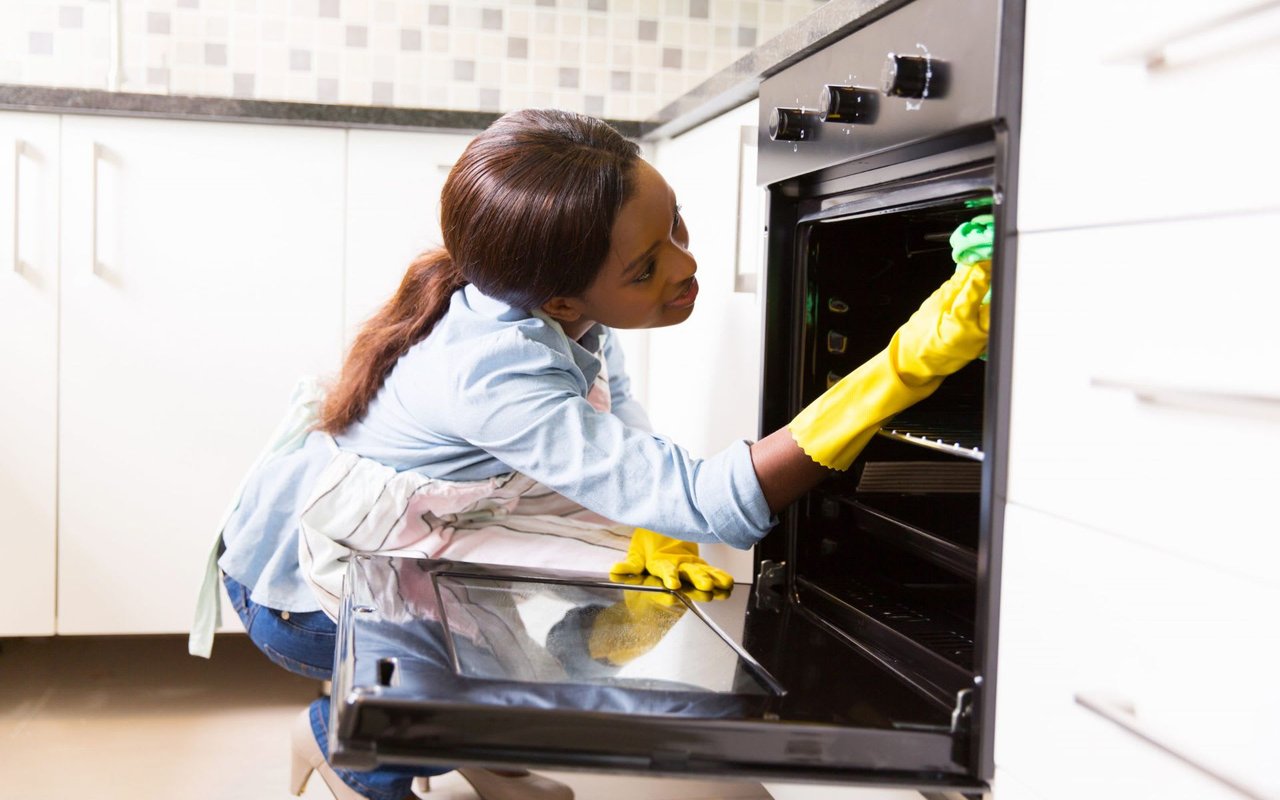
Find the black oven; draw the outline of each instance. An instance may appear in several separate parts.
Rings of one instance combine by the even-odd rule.
[[[980,780],[992,775],[1001,534],[1014,279],[1012,239],[1020,64],[1021,4],[984,0],[918,0],[764,82],[761,91],[758,175],[768,190],[768,219],[762,430],[780,427],[834,382],[884,347],[899,324],[954,270],[948,238],[957,225],[981,213],[993,213],[998,227],[989,353],[947,379],[935,394],[889,421],[847,470],[810,493],[784,515],[785,536],[766,538],[756,556],[789,605],[885,665],[951,718],[955,763]]]
[[[894,4],[762,82],[758,177],[768,194],[761,430],[780,428],[829,385],[886,345],[895,329],[954,268],[947,239],[957,225],[983,212],[997,220],[992,338],[987,356],[948,378],[937,393],[891,420],[846,472],[835,476],[783,513],[779,527],[757,547],[755,581],[720,599],[616,583],[602,576],[401,558],[357,558],[350,563],[335,675],[331,749],[335,764],[361,768],[378,763],[481,764],[784,781],[812,780],[981,793],[991,780],[1000,538],[1013,268],[1009,241],[1016,90],[1000,77],[1017,73],[1020,6],[994,0],[918,0]],[[626,620],[627,658],[621,665],[594,657],[593,633],[610,615]]]

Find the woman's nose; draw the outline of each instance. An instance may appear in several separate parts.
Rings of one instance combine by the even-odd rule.
[[[671,272],[671,282],[678,283],[686,280],[697,272],[697,262],[693,255],[687,250],[683,249],[679,249],[675,258],[675,265]]]

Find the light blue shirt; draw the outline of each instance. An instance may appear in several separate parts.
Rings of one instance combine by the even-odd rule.
[[[365,416],[336,439],[341,448],[400,470],[412,470],[442,480],[478,480],[516,470],[609,519],[691,541],[722,542],[738,548],[750,547],[776,525],[761,491],[745,440],[707,459],[697,459],[665,437],[653,433],[642,407],[631,396],[623,356],[608,329],[596,324],[579,342],[568,338],[555,320],[510,307],[468,286],[454,293],[448,310],[429,336],[413,346],[394,366]],[[251,482],[223,535],[227,550],[219,563],[229,575],[251,588],[254,601],[281,610],[304,611],[318,609],[297,568],[297,506],[328,454],[310,441],[301,451],[266,464]],[[596,352],[604,355],[610,386],[612,413],[600,413],[587,401],[588,391],[603,366]]]

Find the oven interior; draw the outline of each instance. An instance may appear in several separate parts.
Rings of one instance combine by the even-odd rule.
[[[790,556],[794,590],[801,603],[850,640],[867,649],[938,701],[953,706],[974,683],[979,534],[982,502],[985,360],[976,360],[945,380],[934,394],[890,420],[845,473],[837,473],[796,506]],[[796,411],[888,344],[895,331],[955,269],[948,238],[958,225],[989,209],[989,191],[925,202],[910,207],[803,223],[797,231],[799,261],[797,352],[791,367],[793,399]]]

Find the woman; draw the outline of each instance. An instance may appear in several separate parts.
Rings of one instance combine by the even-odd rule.
[[[836,385],[786,427],[754,443],[740,442],[703,461],[651,431],[646,415],[630,395],[622,354],[609,331],[675,325],[691,315],[699,292],[688,232],[672,190],[630,142],[596,119],[560,111],[521,111],[505,115],[471,143],[451,171],[440,199],[444,247],[413,262],[398,290],[357,336],[335,386],[296,398],[294,431],[313,426],[310,435],[291,437],[253,470],[223,530],[219,568],[250,636],[272,660],[300,674],[326,678],[331,668],[341,558],[352,551],[407,552],[447,559],[658,575],[669,587],[727,588],[733,579],[698,558],[698,540],[749,548],[772,528],[776,513],[836,469],[845,469],[884,419],[934,391],[940,381],[986,349],[988,261],[958,270],[896,334],[886,349]],[[295,791],[314,766],[339,798],[408,798],[411,772],[386,768],[363,774],[331,769],[324,761],[328,700],[318,700],[301,719],[295,741]],[[568,797],[567,788],[532,775],[463,770],[484,798]]]

